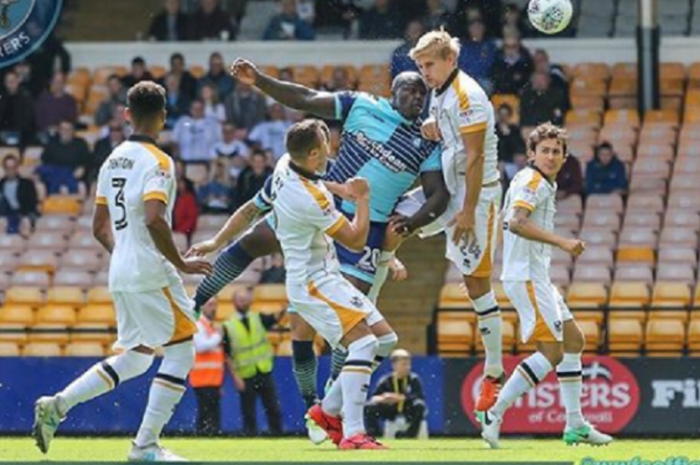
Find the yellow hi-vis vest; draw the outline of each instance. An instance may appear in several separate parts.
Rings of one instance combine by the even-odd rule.
[[[247,379],[255,376],[257,372],[268,373],[272,372],[274,355],[272,346],[267,338],[267,334],[259,314],[251,312],[247,314],[249,331],[240,319],[235,316],[224,324],[228,334],[232,356],[233,368],[241,378]]]

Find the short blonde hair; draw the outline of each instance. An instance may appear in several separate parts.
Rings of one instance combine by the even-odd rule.
[[[416,60],[418,56],[428,54],[445,59],[452,55],[456,57],[459,56],[461,46],[459,40],[453,37],[443,29],[428,32],[422,36],[414,47],[410,50],[409,55],[411,59]]]
[[[536,127],[530,134],[528,138],[528,150],[534,152],[535,152],[538,144],[544,140],[551,139],[555,139],[562,142],[562,147],[565,157],[568,156],[567,144],[568,134],[566,130],[549,122],[546,122]]]

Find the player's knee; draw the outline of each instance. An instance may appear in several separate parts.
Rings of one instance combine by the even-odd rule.
[[[164,347],[164,357],[159,372],[168,374],[180,378],[184,379],[193,367],[195,360],[195,350],[193,340],[189,340],[173,345]]]
[[[537,343],[538,351],[544,355],[553,367],[556,367],[562,361],[564,352],[562,343],[549,343],[551,342],[543,343]]]
[[[242,249],[249,255],[254,258],[266,256],[279,251],[279,244],[273,232],[266,223],[265,221],[262,221],[251,231],[240,239],[239,243]]]
[[[394,331],[377,337],[378,343],[378,351],[383,353],[390,354],[393,349],[398,343],[398,336]]]
[[[564,351],[568,353],[579,353],[583,352],[585,345],[585,336],[578,326],[573,320],[565,322],[564,341]]]
[[[491,285],[490,278],[479,278],[468,276],[464,276],[464,282],[471,300],[475,300],[485,295],[491,291]]]
[[[114,370],[118,377],[120,382],[137,377],[146,372],[153,363],[154,357],[153,353],[149,354],[130,350],[119,355],[111,357],[104,362]]]

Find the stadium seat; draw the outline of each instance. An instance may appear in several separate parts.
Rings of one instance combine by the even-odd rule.
[[[621,124],[635,129],[640,127],[640,120],[638,112],[635,110],[617,110],[611,109],[606,112],[604,118],[604,125],[612,125]]]
[[[465,356],[469,354],[473,346],[475,337],[473,324],[465,315],[472,312],[446,312],[442,311],[438,313],[437,330],[438,350],[441,355],[447,352],[455,352],[460,353]]]
[[[0,275],[4,276],[9,282],[9,276],[4,273],[12,272],[17,269],[20,265],[20,258],[13,252],[0,249]]]
[[[680,356],[682,355],[685,338],[685,327],[683,322],[678,320],[651,320],[647,322],[646,331],[646,355],[651,356]]]
[[[240,284],[235,283],[226,285],[216,297],[218,303],[225,302],[232,302],[234,294],[239,290],[251,287],[245,284]]]
[[[69,340],[68,326],[64,324],[50,323],[37,323],[31,330],[29,337],[30,342],[52,342],[60,344],[66,344]]]
[[[358,75],[357,70],[354,65],[325,65],[321,71],[321,82],[326,85],[332,82],[333,74],[336,68],[342,68],[346,72],[348,76],[348,80],[352,85],[356,85],[358,79]]]
[[[594,110],[586,109],[575,109],[567,111],[565,119],[567,128],[574,127],[580,124],[591,126],[590,132],[592,133],[594,137],[597,135],[593,128],[601,125],[601,113]],[[570,131],[570,137],[573,129]]]
[[[687,338],[687,342],[688,348],[690,355],[695,356],[700,355],[700,319],[690,321],[688,327]]]
[[[18,270],[25,271],[32,271],[39,272],[52,273],[57,269],[58,259],[56,254],[54,251],[46,250],[34,250],[31,246],[19,259],[20,263]]]
[[[64,305],[56,305],[48,304],[48,305],[40,309],[37,314],[37,319],[38,325],[49,324],[61,324],[70,327],[76,323],[76,312],[74,308]]]
[[[78,287],[60,286],[55,286],[47,291],[47,304],[55,304],[72,306],[76,308],[82,306],[85,302],[85,297],[82,289]]]
[[[390,70],[388,65],[366,65],[361,67],[359,75],[359,81],[358,90],[359,90],[383,96],[388,96],[390,89],[391,77]]]
[[[11,284],[14,287],[31,287],[43,289],[48,288],[50,280],[49,276],[46,272],[28,271],[26,272],[17,272],[12,275]]]
[[[616,232],[620,230],[621,221],[620,217],[617,213],[607,212],[603,210],[588,211],[587,209],[583,223],[583,229],[595,228],[596,229],[601,230],[605,229],[611,232]]]
[[[8,252],[12,252],[18,254],[22,253],[26,248],[26,241],[22,236],[18,235],[12,235],[2,234],[0,237],[0,250]]]
[[[77,321],[80,323],[96,323],[112,325],[116,324],[115,311],[112,305],[104,304],[91,304],[82,307],[78,310],[77,317]]]
[[[621,241],[617,254],[617,262],[629,262],[654,263],[655,259],[654,249],[647,247],[632,247],[625,245],[623,245]]]
[[[50,357],[61,356],[62,352],[60,347],[57,343],[39,342],[31,342],[25,346],[21,354],[26,357]]]
[[[610,213],[622,214],[624,208],[623,201],[621,196],[617,194],[593,194],[587,197],[586,208],[587,213],[595,211],[604,211]]]
[[[35,231],[44,233],[47,232],[52,232],[59,233],[65,236],[70,235],[75,227],[75,222],[72,218],[63,216],[57,216],[47,215],[37,219],[35,225]]]
[[[84,290],[90,288],[94,283],[94,277],[91,273],[84,271],[65,270],[61,269],[54,277],[53,282],[54,286],[65,286],[78,287]]]
[[[28,338],[26,330],[27,329],[26,325],[22,324],[8,323],[3,323],[0,326],[0,342],[11,342],[16,343],[21,345],[27,342]]]
[[[0,357],[16,357],[20,355],[19,345],[13,342],[0,342]]]
[[[667,178],[663,177],[657,177],[655,174],[653,177],[649,177],[642,175],[637,175],[632,177],[629,187],[629,192],[633,194],[640,193],[665,194],[667,189]]]
[[[112,298],[107,287],[99,286],[100,287],[95,287],[89,290],[87,296],[87,302],[91,304],[112,304]]]
[[[608,87],[606,80],[602,79],[587,79],[575,78],[570,86],[570,92],[572,96],[579,97],[602,97],[606,96]]]
[[[640,159],[635,162],[631,172],[631,176],[633,179],[637,177],[652,178],[658,178],[667,179],[670,177],[671,167],[667,162],[657,159]]]
[[[583,320],[581,321],[577,321],[577,324],[583,333],[585,338],[585,352],[590,353],[597,353],[601,342],[601,334],[600,325],[594,321],[590,320]]]
[[[71,342],[95,342],[101,344],[112,344],[116,338],[116,334],[114,331],[113,325],[94,323],[78,323],[71,328],[70,339]]]
[[[109,274],[108,270],[102,270],[95,275],[93,281],[92,286],[97,287],[103,287],[108,286],[109,282]],[[192,292],[196,291],[192,288]],[[189,294],[192,295],[192,293]]]
[[[643,266],[643,264],[635,264],[635,266],[618,268],[617,267],[614,273],[614,280],[617,282],[627,282],[631,281],[638,282],[642,282],[650,285],[654,282],[653,270],[651,266]]]
[[[611,71],[608,64],[601,62],[587,62],[585,63],[579,63],[574,66],[572,70],[572,76],[575,77],[600,79],[604,81],[610,78],[611,74]]]
[[[690,305],[692,301],[691,290],[688,284],[670,281],[657,281],[653,290],[652,307],[664,306],[669,307],[685,307]]]
[[[106,353],[102,344],[91,342],[74,342],[67,345],[65,351],[64,356],[83,357],[103,357]]]
[[[76,249],[86,249],[96,251],[101,249],[100,245],[93,236],[91,232],[78,232],[71,236],[69,243],[69,248],[73,251]]]
[[[232,318],[236,311],[235,306],[230,302],[219,302],[217,303],[215,319],[220,322],[227,321]]]
[[[320,81],[319,70],[314,66],[307,65],[303,66],[297,66],[293,68],[293,78],[296,83],[303,85],[307,87],[315,88],[319,86]]]
[[[607,286],[611,281],[611,273],[610,268],[600,265],[596,265],[585,263],[580,263],[575,267],[573,275],[573,282],[590,282],[601,283]]]
[[[583,210],[582,200],[580,196],[571,196],[562,200],[557,203],[557,208],[559,212],[570,214],[581,214]]]
[[[631,212],[641,211],[647,213],[651,212],[656,213],[661,213],[664,209],[664,203],[661,195],[637,194],[629,196],[627,208],[626,214],[631,214]]]
[[[35,321],[35,315],[32,307],[28,305],[14,304],[4,304],[0,309],[0,326],[3,326],[7,324],[18,324],[26,326],[32,326]]]
[[[640,308],[649,304],[650,300],[650,294],[648,285],[644,282],[616,282],[612,284],[609,305],[612,308]]]
[[[613,256],[613,252],[610,247],[602,246],[590,246],[577,260],[577,264],[580,263],[600,265],[608,268],[612,268],[614,261]]]
[[[59,214],[77,216],[81,213],[81,206],[79,201],[75,198],[71,196],[63,196],[57,195],[46,198],[42,206],[42,212],[46,215],[52,214],[61,215]]]
[[[660,245],[666,246],[693,247],[697,247],[698,241],[697,229],[691,226],[692,227],[665,227],[662,232],[660,239]]]
[[[647,213],[641,212],[636,212],[632,214],[625,215],[623,222],[623,229],[636,228],[646,228],[656,232],[660,231],[661,223],[661,217],[659,214],[651,212]]]
[[[620,247],[643,247],[656,248],[658,241],[658,234],[653,230],[643,227],[645,228],[633,228],[623,229],[620,234],[619,241]]]
[[[700,230],[700,215],[696,212],[690,212],[682,210],[667,210],[664,220],[664,228],[670,228],[675,227],[686,228],[695,231]]]
[[[598,307],[604,305],[608,300],[606,287],[600,283],[581,283],[573,282],[569,288],[567,295],[567,302],[572,308],[593,307]]]
[[[674,125],[679,125],[679,114],[672,110],[648,110],[644,116],[644,124],[645,126],[650,123],[668,123]]]
[[[78,270],[90,272],[96,272],[101,270],[103,266],[102,259],[92,251],[81,249],[76,250],[72,250],[62,256],[58,264],[61,271],[68,270]]]
[[[686,248],[680,247],[661,247],[658,254],[659,267],[663,264],[672,265],[687,265],[694,269],[698,262],[697,252],[695,248],[690,247]]]
[[[42,289],[29,287],[13,287],[8,289],[5,295],[5,303],[24,304],[31,306],[34,308],[41,306],[44,302],[41,290]]]
[[[572,94],[570,97],[571,104],[574,109],[590,110],[595,111],[602,114],[604,110],[605,104],[605,100],[603,95],[590,95],[592,96],[577,94]]]
[[[608,346],[610,351],[613,355],[624,356],[629,355],[634,356],[638,355],[641,351],[644,338],[644,332],[642,322],[638,320],[621,318],[621,319],[610,320],[608,324]]]
[[[438,308],[442,310],[455,309],[465,309],[472,308],[471,302],[467,296],[463,288],[463,284],[461,282],[457,283],[450,283],[443,286],[441,290],[438,304]]]

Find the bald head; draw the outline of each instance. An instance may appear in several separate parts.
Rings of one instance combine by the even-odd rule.
[[[392,106],[405,118],[409,120],[414,120],[419,117],[424,107],[428,91],[428,88],[420,74],[416,72],[407,71],[401,73],[394,78],[391,89],[392,95]]]

